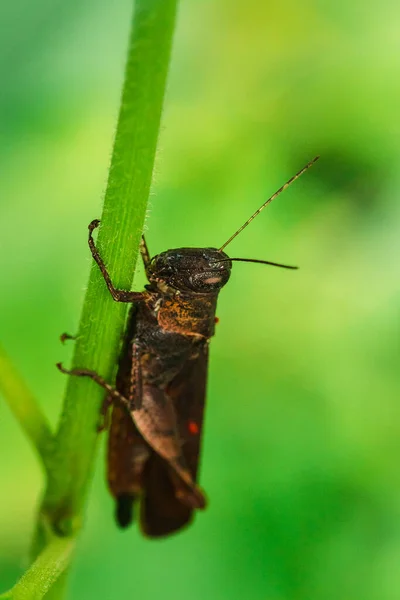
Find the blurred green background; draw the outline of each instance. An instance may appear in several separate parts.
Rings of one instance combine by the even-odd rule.
[[[180,245],[220,245],[265,199],[317,153],[322,159],[230,245],[229,254],[300,265],[298,273],[238,263],[219,300],[217,337],[212,342],[205,438],[201,480],[210,498],[210,508],[184,533],[159,543],[142,539],[135,528],[121,533],[113,523],[113,505],[105,487],[103,447],[99,456],[85,528],[71,578],[70,599],[121,598],[295,600],[398,600],[400,596],[400,429],[399,324],[400,54],[400,5],[393,0],[368,3],[339,1],[184,0],[181,7],[147,226],[150,249],[154,253]],[[57,423],[64,382],[53,363],[68,360],[70,349],[60,346],[58,334],[76,329],[90,262],[85,233],[88,222],[100,214],[118,106],[131,8],[130,0],[111,3],[105,0],[15,0],[0,7],[0,130],[0,340],[36,394],[53,424]],[[25,569],[35,513],[43,482],[39,465],[17,423],[1,399],[0,412],[0,589],[7,589]]]

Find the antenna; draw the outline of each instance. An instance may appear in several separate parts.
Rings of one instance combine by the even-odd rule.
[[[239,258],[230,258],[228,259],[220,259],[217,261],[218,263],[223,262],[238,261],[243,262],[247,262],[263,264],[294,270],[298,269],[298,267],[296,266],[291,266],[264,260],[255,259]]]
[[[261,207],[238,229],[219,249],[220,251],[224,250],[231,241],[242,232],[261,211],[278,196],[284,191],[296,180],[318,160],[320,156],[317,156],[306,165],[296,174],[290,179],[280,188],[267,200],[263,203]]]

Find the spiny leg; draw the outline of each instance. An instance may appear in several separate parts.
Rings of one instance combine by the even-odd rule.
[[[93,370],[85,369],[77,369],[79,368],[68,370],[63,367],[62,363],[57,363],[56,365],[59,370],[63,373],[68,375],[82,377],[88,377],[94,381],[108,392],[108,397],[114,400],[118,400],[127,406],[128,400],[114,388],[106,382],[106,380]]]
[[[180,448],[174,448],[175,444],[172,441],[172,447],[163,447],[163,444],[159,445],[160,438],[164,438],[164,442],[169,439],[172,440],[170,431],[164,429],[158,430],[157,421],[147,407],[143,406],[138,410],[132,409],[133,400],[130,396],[129,400],[107,383],[103,377],[93,370],[76,368],[69,370],[64,368],[60,362],[55,365],[64,374],[82,377],[87,377],[91,379],[106,390],[110,399],[119,401],[129,407],[133,420],[139,431],[152,448],[167,462],[189,487],[193,492],[198,508],[203,508],[205,504],[204,496],[194,481],[192,476],[186,465],[185,461]]]
[[[140,409],[142,406],[142,399],[143,391],[142,378],[142,374],[140,366],[140,348],[138,344],[134,342],[132,345],[132,361],[130,375],[130,383],[128,400],[129,404],[129,410],[132,411]]]
[[[100,421],[98,425],[97,430],[99,433],[109,428],[110,421],[110,416],[109,409],[115,399],[119,399],[127,405],[127,400],[116,390],[111,386],[100,376],[94,371],[86,369],[76,369],[68,370],[63,367],[61,362],[56,364],[57,368],[64,374],[83,377],[89,377],[97,383],[107,391],[107,394],[102,404],[100,412]]]
[[[101,220],[95,219],[88,225],[89,232],[88,243],[93,257],[99,267],[108,288],[114,300],[118,302],[133,302],[143,300],[143,293],[123,290],[115,288],[105,265],[97,249],[93,237],[93,230],[99,226]]]
[[[107,429],[108,429],[110,423],[109,414],[109,409],[113,401],[111,397],[107,395],[104,400],[100,412],[100,421],[97,430],[99,433]],[[60,335],[60,340],[63,345],[67,340],[71,340],[75,341],[78,336],[69,334],[65,332]]]

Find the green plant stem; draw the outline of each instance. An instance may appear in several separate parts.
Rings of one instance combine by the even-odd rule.
[[[125,79],[108,183],[97,244],[115,285],[129,290],[132,281],[150,188],[176,14],[177,0],[137,0],[129,46]],[[48,542],[47,526],[65,534],[71,534],[79,529],[82,521],[84,504],[92,471],[98,435],[99,410],[104,396],[103,390],[89,380],[69,377],[65,399],[54,451],[50,462],[48,482],[40,510],[32,554],[37,555]],[[83,307],[72,365],[94,369],[111,382],[115,367],[126,314],[126,307],[113,301],[96,266],[91,272]]]
[[[35,399],[11,361],[2,348],[0,346],[0,391],[11,410],[32,443],[46,469],[48,469],[49,462],[53,447],[53,437],[48,423],[44,415],[41,411]]]
[[[53,537],[35,561],[13,588],[4,594],[0,595],[1,600],[7,599],[18,600],[39,600],[44,597],[68,566],[75,544],[75,539],[68,537],[59,538]]]

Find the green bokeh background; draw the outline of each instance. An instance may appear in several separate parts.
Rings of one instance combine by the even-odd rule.
[[[186,532],[162,542],[144,541],[135,528],[121,533],[112,522],[113,505],[105,487],[103,448],[99,456],[85,527],[71,578],[70,597],[77,600],[88,598],[306,600],[398,600],[400,596],[400,425],[399,328],[400,48],[398,1],[262,0],[182,0],[147,225],[151,252],[184,245],[220,245],[272,192],[317,153],[321,161],[259,217],[228,249],[231,255],[266,259],[301,265],[296,273],[254,265],[236,264],[229,286],[221,293],[218,314],[221,320],[212,347],[201,481],[210,498],[210,506]],[[76,329],[90,262],[85,233],[88,222],[100,214],[120,94],[131,7],[130,0],[111,3],[106,0],[15,0],[0,7],[0,136],[0,339],[55,425],[65,382],[53,365],[71,353],[58,342],[59,333]],[[2,399],[0,406],[0,590],[11,586],[25,568],[34,517],[43,482],[37,459]]]

